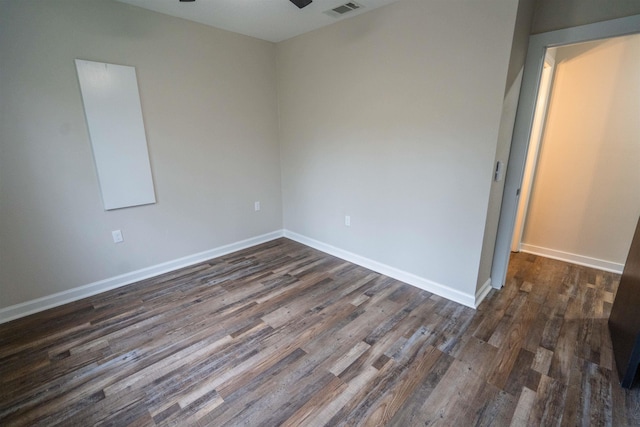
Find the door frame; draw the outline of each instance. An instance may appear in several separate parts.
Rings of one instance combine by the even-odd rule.
[[[529,141],[533,124],[536,101],[547,48],[555,47],[633,34],[640,33],[640,14],[627,17],[533,35],[530,38],[523,74],[522,84],[515,122],[505,181],[504,189],[491,271],[491,283],[494,288],[501,288],[505,283],[519,199]]]
[[[537,96],[533,122],[531,132],[531,137],[528,144],[521,188],[516,214],[515,224],[511,246],[511,252],[519,252],[521,248],[522,237],[523,237],[528,208],[535,177],[538,159],[546,124],[547,114],[553,83],[555,71],[555,59],[553,54],[547,48]]]

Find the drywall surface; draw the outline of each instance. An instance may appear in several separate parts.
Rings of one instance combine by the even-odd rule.
[[[619,264],[624,264],[640,210],[640,119],[640,36],[634,35],[601,42],[582,44],[558,49],[556,59],[556,72],[538,164],[523,237],[523,244],[565,253],[588,259],[602,260]]]
[[[518,5],[517,14],[516,18],[510,57],[507,79],[505,86],[505,99],[509,92],[519,87],[519,83],[514,86],[515,81],[520,78],[525,63],[531,29],[535,8],[536,0],[519,0]]]
[[[278,83],[285,229],[468,294],[475,293],[512,40],[517,8],[517,1],[406,0],[278,44]],[[344,226],[348,214],[352,225]]]
[[[111,1],[59,0],[50,2],[23,0],[0,2],[0,182],[0,308],[69,289],[228,244],[282,228],[280,169],[278,144],[275,45]],[[105,212],[102,205],[74,62],[76,58],[134,66],[137,75],[157,204]],[[124,243],[113,244],[111,230],[122,230]],[[261,212],[253,211],[256,200],[261,201]]]
[[[640,14],[640,1],[634,0],[537,0],[536,9],[532,26],[532,34],[535,34],[582,25]]]

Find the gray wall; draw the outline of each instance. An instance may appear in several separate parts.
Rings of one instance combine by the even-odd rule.
[[[518,2],[507,0],[488,0],[480,2],[406,0],[278,44],[278,73],[285,228],[292,231],[410,273],[470,295],[475,295],[491,184]],[[344,215],[351,215],[352,227],[344,227]]]
[[[66,0],[46,1],[0,1],[0,240],[0,308],[235,242],[282,228],[279,152],[278,146],[275,45],[111,1]],[[136,67],[158,204],[107,212],[103,210],[74,64],[75,57]],[[113,244],[110,230],[122,229],[125,243]],[[262,201],[262,211],[255,213],[253,201]]]
[[[0,7],[0,308],[280,229],[285,228],[471,295],[488,278],[502,184],[491,183],[494,161],[508,154],[508,140],[532,1],[494,0],[471,2],[460,0],[404,1],[288,41],[279,46],[110,1],[89,0],[1,1]],[[136,66],[158,204],[111,212],[103,212],[73,61],[78,58]],[[611,0],[539,0],[532,31],[540,32],[640,13],[638,1]],[[122,229],[126,242],[113,245],[110,230]],[[253,212],[254,200],[262,201],[262,212]],[[346,214],[352,216],[352,227],[343,227]]]
[[[536,5],[536,10],[532,27],[532,34],[540,33],[608,20],[639,14],[640,14],[640,1],[636,0],[537,0]]]

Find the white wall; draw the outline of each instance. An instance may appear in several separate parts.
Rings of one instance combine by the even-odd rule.
[[[282,224],[277,115],[275,45],[111,1],[62,0],[50,1],[0,1],[0,308],[15,304],[280,229]],[[102,206],[74,63],[75,57],[136,67],[157,199],[155,205],[105,212]],[[121,229],[126,242],[116,245],[111,241],[111,230]],[[262,201],[262,211],[254,213],[253,201]]]
[[[532,26],[532,34],[536,34],[554,30],[567,28],[634,15],[640,14],[640,1],[634,0],[537,0],[536,5],[536,10]]]
[[[285,228],[294,232],[440,284],[469,295],[475,295],[508,68],[518,2],[510,0],[465,1],[459,0],[406,0],[278,44],[278,85],[280,113],[284,215]],[[352,227],[344,227],[344,215],[351,215]]]
[[[569,254],[567,258],[597,265],[598,260],[623,266],[640,211],[640,94],[640,35],[635,35],[605,41],[559,48],[556,57],[556,74],[550,102],[547,121],[523,238],[523,249],[556,255]]]

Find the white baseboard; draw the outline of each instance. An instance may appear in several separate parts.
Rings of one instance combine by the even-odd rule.
[[[521,251],[523,252],[545,257],[592,268],[620,274],[623,272],[624,264],[617,263],[613,262],[585,256],[561,251],[522,243],[521,246]]]
[[[284,236],[283,230],[279,230],[240,241],[198,253],[114,277],[102,280],[61,292],[0,309],[0,324],[38,312],[91,296],[149,278],[215,258],[240,250],[279,238]]]
[[[472,308],[477,308],[480,302],[475,295],[464,293],[449,287],[384,264],[361,256],[288,230],[284,230],[284,237],[329,254],[406,283],[453,301]],[[480,289],[484,290],[484,286]],[[486,292],[482,297],[486,296]]]
[[[110,290],[205,261],[276,239],[281,237],[285,237],[321,251],[369,269],[472,308],[477,308],[491,289],[491,283],[490,279],[481,287],[475,295],[465,293],[435,282],[341,249],[287,230],[278,230],[273,232],[240,241],[184,257],[78,287],[0,309],[0,324],[48,309],[85,298]]]
[[[492,288],[492,282],[490,277],[477,291],[475,297],[475,307],[476,309],[485,298],[488,294]]]

